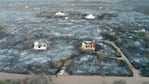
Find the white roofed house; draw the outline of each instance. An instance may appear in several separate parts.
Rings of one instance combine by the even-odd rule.
[[[47,50],[47,46],[48,47],[46,43],[42,43],[42,42],[35,41],[34,44],[34,50]]]
[[[66,14],[60,11],[54,14],[57,16],[66,16]]]
[[[97,17],[92,14],[88,14],[90,15],[86,15],[85,18],[85,19],[92,20],[97,19],[95,18]]]

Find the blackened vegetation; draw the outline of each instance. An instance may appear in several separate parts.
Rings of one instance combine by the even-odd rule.
[[[80,57],[75,58],[74,64],[73,62],[68,68],[67,71],[68,72],[73,75],[96,75],[111,76],[132,76],[132,74],[131,70],[130,70],[125,62],[121,60],[118,60],[110,58],[104,58],[102,61],[97,59],[98,58],[94,55],[84,55],[86,54],[83,55]]]
[[[46,63],[40,64],[36,63],[32,64],[29,64],[27,67],[28,72],[31,72],[36,74],[40,73],[44,73],[43,72],[47,74],[52,74],[53,76],[56,71],[58,69],[52,66],[52,62],[48,62]]]
[[[149,6],[138,6],[133,9],[136,11],[142,13],[146,15],[149,15],[149,9],[148,11],[149,7]]]
[[[147,32],[137,32],[135,36],[134,35],[133,39],[125,39],[125,40],[121,45],[123,46],[122,49],[124,53],[125,53],[129,60],[132,60],[130,61],[135,67],[135,68],[140,70],[141,72],[140,74],[143,76],[149,76],[148,72],[149,70],[149,56],[148,51],[149,53],[149,48],[148,44],[149,46],[149,41],[145,39],[148,39],[149,33]]]
[[[148,71],[149,73],[149,39],[148,41],[149,37],[149,32],[147,30],[143,32],[139,30],[141,30],[141,29],[137,27],[135,29],[134,27],[130,29],[128,29],[121,27],[121,31],[119,28],[119,31],[116,27],[112,27],[113,31],[114,33],[115,31],[115,34],[111,33],[105,33],[103,32],[102,34],[104,38],[104,39],[112,41],[118,46],[119,46],[121,50],[122,50],[129,60],[133,65],[136,69],[140,70],[140,74],[143,76],[149,76]],[[127,26],[129,26],[128,24]]]
[[[114,49],[103,43],[97,43],[97,48],[95,52],[91,51],[85,52],[80,50],[81,44],[82,41],[87,40],[94,40],[90,38],[87,38],[81,39],[77,38],[68,36],[56,36],[52,35],[49,37],[48,38],[48,42],[50,42],[52,43],[49,43],[50,47],[48,50],[52,50],[57,49],[56,47],[57,45],[59,49],[59,44],[64,44],[66,47],[70,45],[69,44],[74,47],[72,55],[67,58],[59,59],[60,60],[46,61],[42,63],[39,62],[43,60],[30,62],[31,59],[29,57],[26,62],[24,58],[25,58],[29,55],[32,57],[36,58],[38,56],[43,57],[45,53],[50,52],[47,56],[51,55],[52,56],[50,51],[41,51],[41,52],[30,50],[32,49],[34,40],[30,40],[32,39],[43,38],[47,38],[47,36],[39,35],[35,33],[35,34],[29,36],[31,37],[23,36],[18,39],[16,36],[10,34],[6,36],[5,35],[6,41],[7,42],[2,44],[4,44],[3,48],[5,49],[9,48],[13,48],[13,50],[9,49],[9,53],[5,52],[2,53],[7,53],[5,59],[6,60],[1,60],[1,63],[3,63],[0,68],[1,68],[1,71],[3,71],[15,73],[21,73],[25,74],[34,73],[36,74],[41,73],[52,74],[52,75],[56,74],[61,70],[64,65],[68,68],[67,71],[67,72],[71,74],[94,75],[107,75],[112,76],[110,75],[121,76],[132,76],[132,73],[124,62],[116,59],[112,59],[111,57],[115,57]],[[74,71],[78,69],[84,72],[82,72],[82,73]],[[20,52],[22,51],[24,51],[24,54],[21,55]],[[61,53],[55,53],[60,55],[62,58]],[[95,53],[99,51],[102,51],[99,53]],[[18,50],[20,51],[19,53]],[[25,61],[20,61],[23,60]],[[86,68],[89,67],[91,68]]]
[[[148,77],[149,77],[149,63],[145,64],[147,65],[141,67],[140,72],[141,70],[141,75]]]

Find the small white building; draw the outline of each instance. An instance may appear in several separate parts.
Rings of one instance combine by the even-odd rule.
[[[63,75],[65,72],[65,70],[61,70],[58,74],[59,75]]]
[[[146,30],[145,29],[142,29],[138,30],[138,32],[146,32]]]
[[[64,75],[66,69],[65,65],[63,68],[62,66],[62,70],[57,74],[60,75]]]
[[[57,16],[66,16],[66,14],[60,11],[54,14]]]
[[[92,14],[88,14],[90,15],[86,15],[85,18],[86,19],[87,19],[91,20],[96,19],[96,18],[97,17]]]
[[[141,29],[140,30],[136,30],[133,32],[139,33],[137,32],[144,33],[147,31],[145,29]]]
[[[65,20],[69,19],[69,17],[65,17]]]
[[[47,50],[47,46],[48,47],[46,43],[36,42],[38,41],[34,42],[34,50]]]

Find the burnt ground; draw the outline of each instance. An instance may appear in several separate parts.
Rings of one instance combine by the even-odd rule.
[[[149,7],[149,6],[138,6],[135,8],[133,9],[136,10],[138,12],[142,13],[146,15],[149,15],[149,9],[148,11]]]
[[[0,47],[0,69],[1,71],[21,73],[35,72],[46,72],[52,74],[54,74],[57,69],[52,66],[52,62],[59,60],[64,60],[74,55],[72,54],[78,55],[75,59],[76,61],[80,59],[81,55],[77,53],[79,51],[74,48],[77,43],[82,43],[74,38],[86,37],[94,39],[107,39],[115,42],[115,44],[119,46],[123,51],[130,61],[137,69],[141,71],[141,75],[145,76],[148,72],[148,61],[149,63],[148,52],[148,28],[149,16],[137,10],[141,7],[145,11],[146,9],[141,6],[135,7],[132,5],[125,6],[127,4],[122,2],[118,3],[100,3],[102,2],[94,3],[88,3],[88,2],[83,5],[75,3],[70,4],[64,3],[54,3],[54,5],[50,5],[53,3],[44,3],[46,2],[38,3],[21,3],[16,3],[2,4],[0,8],[1,11],[0,16],[0,24],[5,27],[7,31],[1,32],[0,41],[1,46]],[[118,59],[109,58],[110,55],[115,56],[113,53],[113,49],[105,45],[105,49],[100,51],[104,51],[105,55],[105,59],[102,61],[93,62],[97,59],[91,55],[92,61],[87,61],[87,66],[86,62],[80,63],[83,68],[80,68],[79,63],[74,66],[70,66],[70,70],[78,70],[82,69],[84,73],[96,74],[96,70],[99,75],[102,73],[98,72],[100,66],[106,75],[118,75],[120,71],[120,74],[126,76],[130,76],[132,72],[128,70],[126,66],[121,65],[121,61],[117,60]],[[93,13],[91,14],[99,15],[104,13],[111,14],[116,13],[117,17],[113,17],[95,20],[89,20],[77,18],[73,19],[73,18],[66,20],[62,18],[58,18],[52,17],[54,18],[37,17],[37,15],[43,11],[60,11],[62,10],[68,12],[83,14],[88,14]],[[32,42],[39,41],[44,42],[50,45],[47,51],[42,51],[40,52],[32,50]],[[141,29],[145,29],[146,31],[143,36],[133,31]],[[113,65],[112,66],[116,67],[112,70],[111,67],[105,67]],[[93,69],[85,67],[92,65]],[[124,68],[125,72],[121,72]],[[66,39],[69,37],[74,37],[72,38]],[[75,71],[69,73],[76,73]],[[101,63],[105,63],[102,66]],[[78,74],[84,74],[79,72]],[[102,4],[106,4],[105,6]]]

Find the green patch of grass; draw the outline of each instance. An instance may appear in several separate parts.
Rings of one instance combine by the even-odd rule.
[[[55,61],[54,60],[53,65],[55,68],[60,68],[63,64],[61,60],[57,60],[59,61]]]

